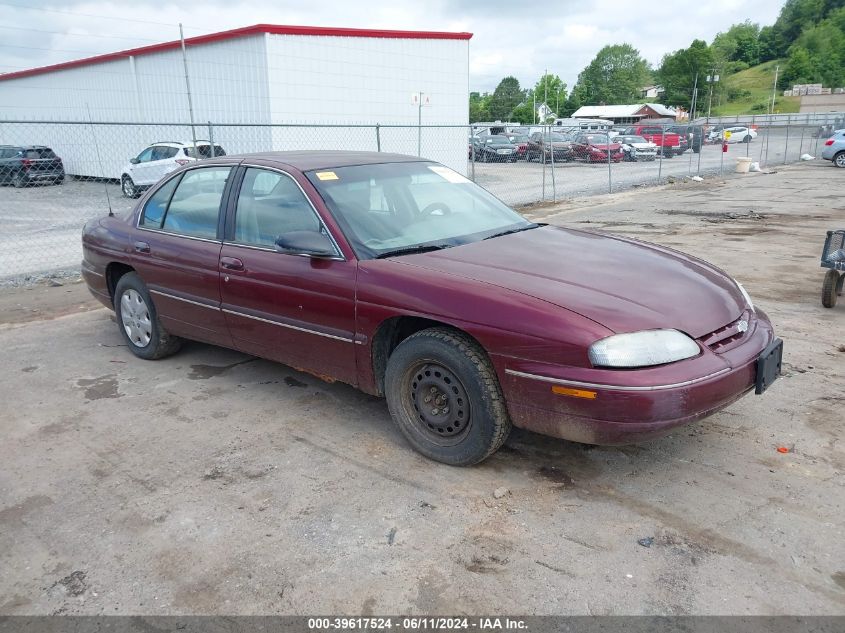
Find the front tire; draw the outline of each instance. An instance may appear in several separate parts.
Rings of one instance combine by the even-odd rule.
[[[445,328],[431,328],[414,334],[399,344],[388,359],[385,377],[385,393],[390,414],[404,436],[417,451],[431,459],[454,466],[468,466],[481,462],[501,447],[511,430],[511,422],[495,372],[484,350],[467,335]]]
[[[121,186],[122,192],[125,197],[130,199],[139,197],[139,190],[130,176],[124,175],[121,179]]]
[[[24,187],[28,184],[28,180],[26,176],[21,171],[17,171],[12,178],[12,183],[14,187],[19,189]]]
[[[826,308],[832,308],[836,306],[838,296],[841,292],[842,288],[841,281],[840,275],[838,271],[832,269],[828,270],[824,278],[822,290],[822,305]],[[843,274],[841,277],[845,277]]]
[[[170,334],[164,329],[159,320],[156,309],[145,284],[135,272],[123,274],[116,286],[114,296],[114,305],[119,329],[124,340],[132,353],[141,358],[148,360],[156,360],[173,354],[181,347],[181,339]]]

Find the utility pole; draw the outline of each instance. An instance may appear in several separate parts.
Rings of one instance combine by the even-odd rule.
[[[707,80],[710,85],[709,97],[708,104],[708,109],[707,118],[709,124],[709,120],[711,113],[713,91],[714,84],[719,81],[719,75],[715,73],[717,69],[715,67],[710,69],[711,74],[707,75]]]
[[[773,91],[770,115],[774,115],[775,104],[777,89],[777,84],[779,69],[779,65],[776,65],[776,69],[775,74],[773,86]],[[771,126],[771,119],[770,124]]]
[[[695,110],[697,106],[697,87],[698,73],[696,73],[694,83],[693,95],[692,95],[690,112],[689,114],[689,118],[690,124],[695,117]]]

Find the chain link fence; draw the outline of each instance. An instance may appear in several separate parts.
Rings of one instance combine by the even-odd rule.
[[[81,256],[80,231],[85,222],[112,212],[127,214],[135,204],[135,196],[184,163],[219,155],[292,150],[336,150],[391,152],[418,156],[443,163],[481,185],[508,204],[516,207],[612,192],[689,177],[719,175],[735,171],[739,158],[748,158],[763,169],[800,160],[803,154],[819,157],[823,144],[835,129],[845,128],[845,113],[810,114],[738,116],[695,121],[693,125],[670,123],[607,124],[601,129],[577,129],[554,126],[524,126],[506,129],[462,125],[440,126],[384,125],[303,125],[175,124],[90,122],[0,121],[0,283],[12,283],[62,271],[78,271]]]

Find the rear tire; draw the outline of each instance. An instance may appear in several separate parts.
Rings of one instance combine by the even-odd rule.
[[[824,278],[822,290],[822,305],[826,308],[834,308],[837,302],[837,297],[842,288],[842,278],[845,278],[845,275],[841,275],[835,270],[828,270]]]
[[[841,151],[835,155],[832,162],[836,167],[841,168],[845,168],[845,151]]]
[[[389,357],[385,375],[385,392],[389,411],[394,421],[413,448],[430,459],[454,466],[467,466],[481,462],[501,447],[511,430],[511,422],[496,374],[484,350],[466,334],[440,327],[420,331],[401,342]]]
[[[752,139],[753,138],[749,135],[746,135],[743,140],[744,143],[750,143]]]
[[[135,272],[129,272],[120,277],[114,292],[114,306],[120,333],[132,353],[140,358],[148,360],[157,360],[173,354],[181,347],[181,339],[170,334],[164,329],[159,320],[156,309],[145,284]]]

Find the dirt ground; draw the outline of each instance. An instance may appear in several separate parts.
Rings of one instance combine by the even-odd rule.
[[[0,293],[0,403],[0,614],[308,614],[312,613],[565,614],[845,614],[845,301],[831,311],[819,306],[822,270],[817,266],[825,230],[845,226],[841,172],[828,164],[810,163],[723,181],[689,183],[570,202],[529,212],[536,220],[621,233],[677,248],[713,261],[742,282],[785,340],[785,374],[764,396],[748,396],[721,413],[648,444],[610,448],[585,446],[516,431],[499,453],[477,468],[455,469],[426,460],[412,451],[389,420],[385,402],[278,365],[207,345],[189,344],[177,356],[156,363],[137,360],[124,348],[110,312],[98,308],[80,284],[7,289]]]

